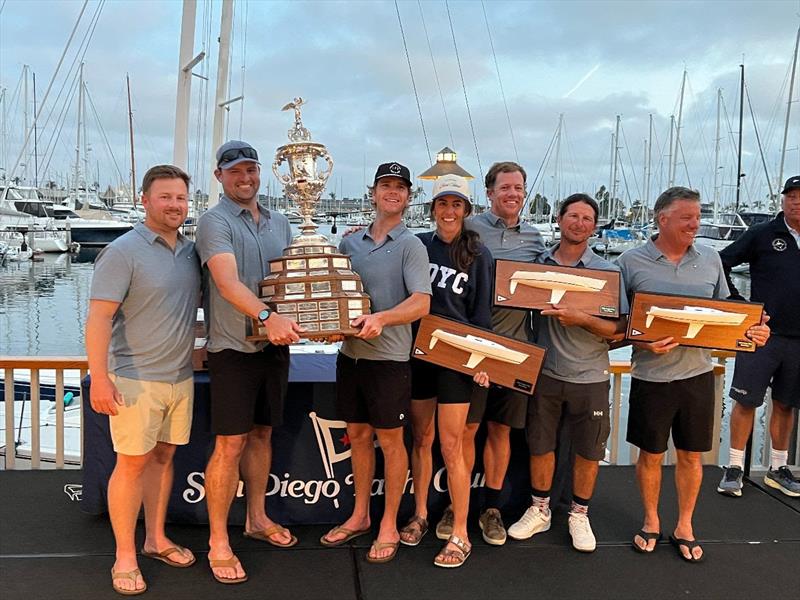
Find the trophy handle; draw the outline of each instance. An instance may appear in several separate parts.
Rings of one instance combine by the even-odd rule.
[[[279,168],[281,164],[285,161],[285,156],[282,154],[277,156],[272,165],[272,170],[278,181],[284,185],[291,183],[291,178],[289,174],[284,174],[280,173]]]
[[[332,172],[334,163],[326,148],[320,153],[319,157],[325,159],[328,168],[318,173],[318,179],[324,183],[328,180]]]

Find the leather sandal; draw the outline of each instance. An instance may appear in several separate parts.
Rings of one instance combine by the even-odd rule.
[[[241,562],[235,554],[226,559],[208,559],[209,565],[212,571],[212,575],[219,583],[226,584],[237,584],[246,582],[248,578],[247,574],[241,577],[229,578],[225,578],[217,575],[213,570],[217,568],[231,568],[235,569]]]
[[[439,553],[434,560],[434,565],[439,567],[448,568],[459,568],[464,564],[471,554],[472,547],[456,535],[450,535],[448,542],[445,546]],[[451,549],[447,547],[451,544],[457,547],[455,549]],[[456,561],[448,560],[455,558]]]
[[[428,531],[428,520],[417,515],[414,515],[400,531],[401,543],[408,546],[417,546]],[[404,538],[405,534],[408,539]]]
[[[183,556],[187,556],[187,549],[181,546],[173,546],[167,548],[161,552],[146,552],[143,547],[140,555],[153,559],[161,561],[170,566],[178,568],[186,568],[191,566],[196,562],[196,558],[193,555],[190,561],[184,563],[171,559],[169,556],[177,552]]]
[[[368,552],[366,558],[367,562],[374,564],[380,564],[390,562],[396,557],[399,546],[399,542],[379,542],[377,539],[373,541],[370,552]],[[384,557],[372,557],[370,553],[374,550],[375,554],[386,548],[391,548],[392,552],[388,555]]]

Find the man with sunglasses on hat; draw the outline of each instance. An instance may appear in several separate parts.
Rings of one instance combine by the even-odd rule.
[[[397,525],[397,515],[408,473],[408,459],[403,437],[403,427],[410,413],[411,393],[410,355],[412,343],[411,323],[428,314],[431,297],[428,254],[423,243],[404,226],[402,219],[410,198],[411,180],[408,168],[398,163],[386,163],[379,166],[375,174],[372,199],[376,217],[370,226],[343,239],[339,251],[350,256],[352,267],[360,276],[371,301],[372,313],[352,320],[352,326],[361,328],[358,334],[345,340],[337,360],[337,416],[347,423],[347,434],[351,445],[355,503],[352,515],[341,525],[331,530],[319,540],[326,547],[339,546],[370,531],[369,505],[375,465],[374,436],[378,438],[384,459],[385,507],[378,534],[366,556],[369,563],[386,563],[395,557],[400,541]]]
[[[207,292],[204,299],[205,316],[208,329],[208,361],[211,383],[211,430],[216,436],[215,448],[206,468],[205,483],[210,529],[208,558],[213,575],[219,582],[228,584],[245,582],[247,576],[239,560],[232,552],[227,529],[228,514],[242,473],[247,504],[244,536],[263,541],[279,548],[287,548],[296,544],[297,538],[267,517],[265,506],[265,494],[272,458],[271,439],[272,428],[282,424],[284,400],[288,386],[289,344],[297,342],[302,329],[293,320],[271,311],[256,295],[257,285],[267,274],[269,261],[281,255],[293,238],[287,217],[259,205],[260,167],[256,150],[245,141],[228,141],[216,153],[217,167],[214,173],[224,191],[219,203],[200,217],[197,230],[197,249],[203,265]],[[269,343],[246,341],[251,317],[256,318],[266,327]]]

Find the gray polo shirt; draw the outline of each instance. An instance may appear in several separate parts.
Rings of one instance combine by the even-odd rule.
[[[564,327],[555,317],[542,317],[537,328],[536,342],[548,349],[542,369],[543,373],[553,378],[574,383],[597,383],[609,380],[608,341],[578,326]],[[539,256],[537,262],[543,264],[621,271],[618,266],[600,257],[588,247],[576,264],[562,265],[556,259],[554,255],[559,246],[555,246]],[[629,314],[629,305],[622,277],[620,277],[620,315]]]
[[[139,380],[176,383],[192,376],[191,358],[194,345],[194,328],[201,287],[200,267],[194,243],[179,233],[174,252],[166,241],[142,223],[137,223],[134,228],[105,247],[96,258],[90,296],[92,300],[103,300],[121,303],[112,321],[112,334],[109,351],[109,370],[119,376]]]
[[[254,293],[258,295],[258,284],[268,273],[269,268],[268,261],[280,256],[292,240],[291,226],[285,216],[258,205],[260,216],[257,226],[249,210],[223,195],[218,204],[207,211],[199,218],[196,235],[197,250],[203,266],[207,293],[204,297],[205,320],[208,332],[208,351],[213,352],[229,349],[247,353],[259,352],[267,342],[254,343],[244,340],[248,332],[249,318],[224,299],[209,272],[207,264],[211,257],[220,254],[233,254],[236,261],[239,280]]]
[[[513,227],[507,227],[502,219],[489,210],[465,220],[465,226],[479,234],[481,241],[489,250],[494,259],[499,259],[528,262],[533,262],[545,249],[541,234],[537,229],[521,221]],[[492,308],[492,327],[495,332],[525,341],[533,341],[533,335],[529,311],[523,309],[501,308]]]
[[[720,299],[728,298],[729,292],[719,254],[710,247],[699,244],[691,245],[677,265],[667,259],[650,239],[643,246],[626,251],[618,260],[629,296],[637,291],[675,294]],[[687,379],[712,370],[710,350],[687,347],[678,347],[667,353],[660,355],[634,347],[632,355],[632,376],[645,381],[664,382]]]
[[[339,249],[342,253],[350,256],[353,269],[360,275],[365,291],[371,298],[371,309],[373,313],[393,308],[416,292],[431,294],[428,253],[422,242],[401,223],[391,230],[383,241],[377,245],[370,235],[371,226],[342,239]],[[388,360],[404,362],[409,360],[412,343],[411,324],[385,327],[378,337],[367,340],[351,337],[346,338],[340,352],[353,359]]]

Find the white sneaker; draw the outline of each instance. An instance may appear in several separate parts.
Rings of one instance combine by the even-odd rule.
[[[551,515],[550,511],[546,516],[538,507],[530,506],[519,520],[508,528],[508,535],[517,540],[525,540],[537,533],[548,531],[551,525]]]
[[[590,525],[589,519],[587,514],[570,512],[568,520],[569,531],[575,549],[582,552],[593,552],[596,548],[596,540]]]

